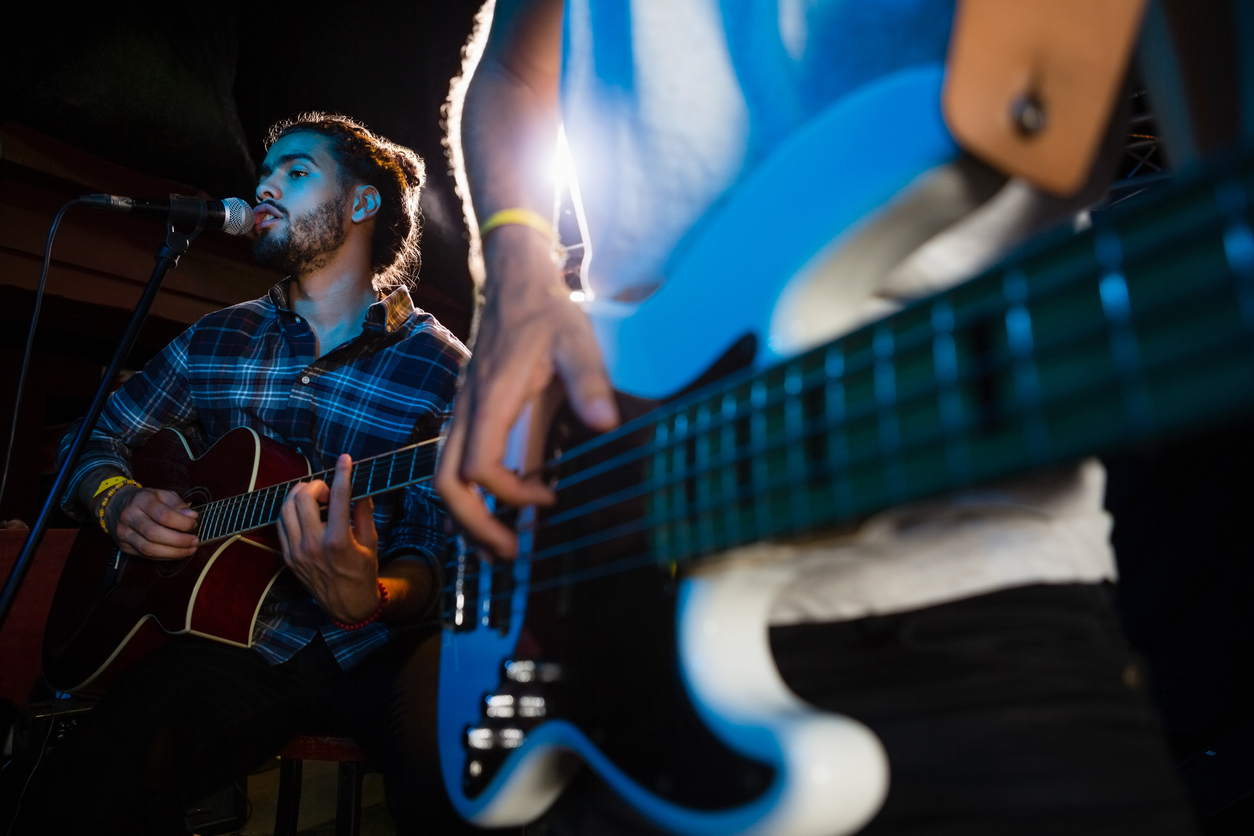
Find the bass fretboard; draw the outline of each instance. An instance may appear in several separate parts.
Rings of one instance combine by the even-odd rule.
[[[1251,162],[1130,206],[1099,213],[1092,229],[1078,233],[1066,229],[1035,243],[968,283],[911,304],[893,316],[764,371],[740,373],[572,450],[549,463],[569,501],[538,524],[550,530],[621,503],[644,501],[647,513],[629,523],[536,551],[533,561],[647,532],[653,561],[683,561],[763,539],[793,536],[846,523],[905,501],[1203,426],[1254,407],[1254,236],[1250,228]],[[581,487],[620,468],[646,477],[597,496],[580,496]],[[604,445],[645,430],[651,441],[606,457]]]

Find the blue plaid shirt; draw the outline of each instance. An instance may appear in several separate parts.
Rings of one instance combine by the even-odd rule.
[[[430,315],[414,308],[407,290],[399,289],[369,308],[360,335],[318,358],[312,328],[290,309],[286,280],[270,290],[268,296],[209,314],[183,333],[109,398],[61,504],[65,510],[80,519],[84,516],[74,500],[79,482],[91,471],[108,465],[130,475],[130,452],[163,427],[178,428],[202,451],[233,428],[246,426],[306,455],[316,471],[333,468],[337,455],[348,452],[355,459],[382,454],[439,432],[455,390],[460,366],[470,355],[466,348]],[[273,665],[285,661],[320,633],[344,671],[387,642],[392,627],[379,622],[352,632],[337,628],[291,573],[284,573],[264,602],[253,634],[254,648]],[[441,587],[444,513],[427,482],[374,498],[380,562],[402,559],[425,560]],[[74,429],[62,441],[62,455],[71,441]]]

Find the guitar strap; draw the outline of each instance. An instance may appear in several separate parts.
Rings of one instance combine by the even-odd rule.
[[[1056,196],[1072,196],[1085,185],[1124,81],[1141,22],[1146,0],[1057,0],[1007,3],[1002,0],[959,0],[950,42],[943,105],[946,123],[961,146],[1005,172]]]

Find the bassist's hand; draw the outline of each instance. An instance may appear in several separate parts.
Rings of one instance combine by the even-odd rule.
[[[455,518],[473,538],[504,558],[516,553],[515,534],[490,515],[476,486],[513,505],[549,504],[553,494],[537,479],[524,479],[503,464],[509,432],[525,404],[543,392],[555,375],[562,381],[575,414],[589,426],[602,431],[615,427],[619,418],[589,319],[572,300],[542,236],[523,226],[505,226],[493,231],[485,242],[485,260],[488,271],[484,306],[466,379],[456,399],[453,419],[440,455],[434,485]]]
[[[112,501],[122,503],[122,511],[116,515],[110,528],[121,550],[126,553],[156,559],[181,559],[194,554],[199,545],[198,537],[192,532],[196,524],[197,514],[176,494],[170,491],[145,488],[128,491]],[[112,508],[106,508],[106,513],[112,512]]]

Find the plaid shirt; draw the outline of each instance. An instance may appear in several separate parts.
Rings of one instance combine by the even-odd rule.
[[[356,459],[381,454],[438,433],[455,390],[460,365],[470,356],[466,348],[430,315],[414,308],[407,290],[399,289],[369,308],[360,335],[318,358],[312,329],[289,308],[286,280],[270,290],[268,296],[209,314],[183,333],[109,398],[61,504],[67,513],[83,518],[74,500],[79,482],[92,471],[106,465],[130,475],[130,452],[163,427],[179,428],[202,451],[233,428],[246,426],[306,455],[315,471],[333,468],[336,456],[347,452]],[[273,665],[288,659],[320,633],[345,671],[386,642],[392,628],[379,622],[349,633],[336,627],[292,574],[286,572],[264,601],[253,636],[255,649]],[[440,589],[444,513],[427,482],[374,498],[381,564],[396,559],[426,560]],[[62,441],[62,455],[71,441],[74,429]]]

